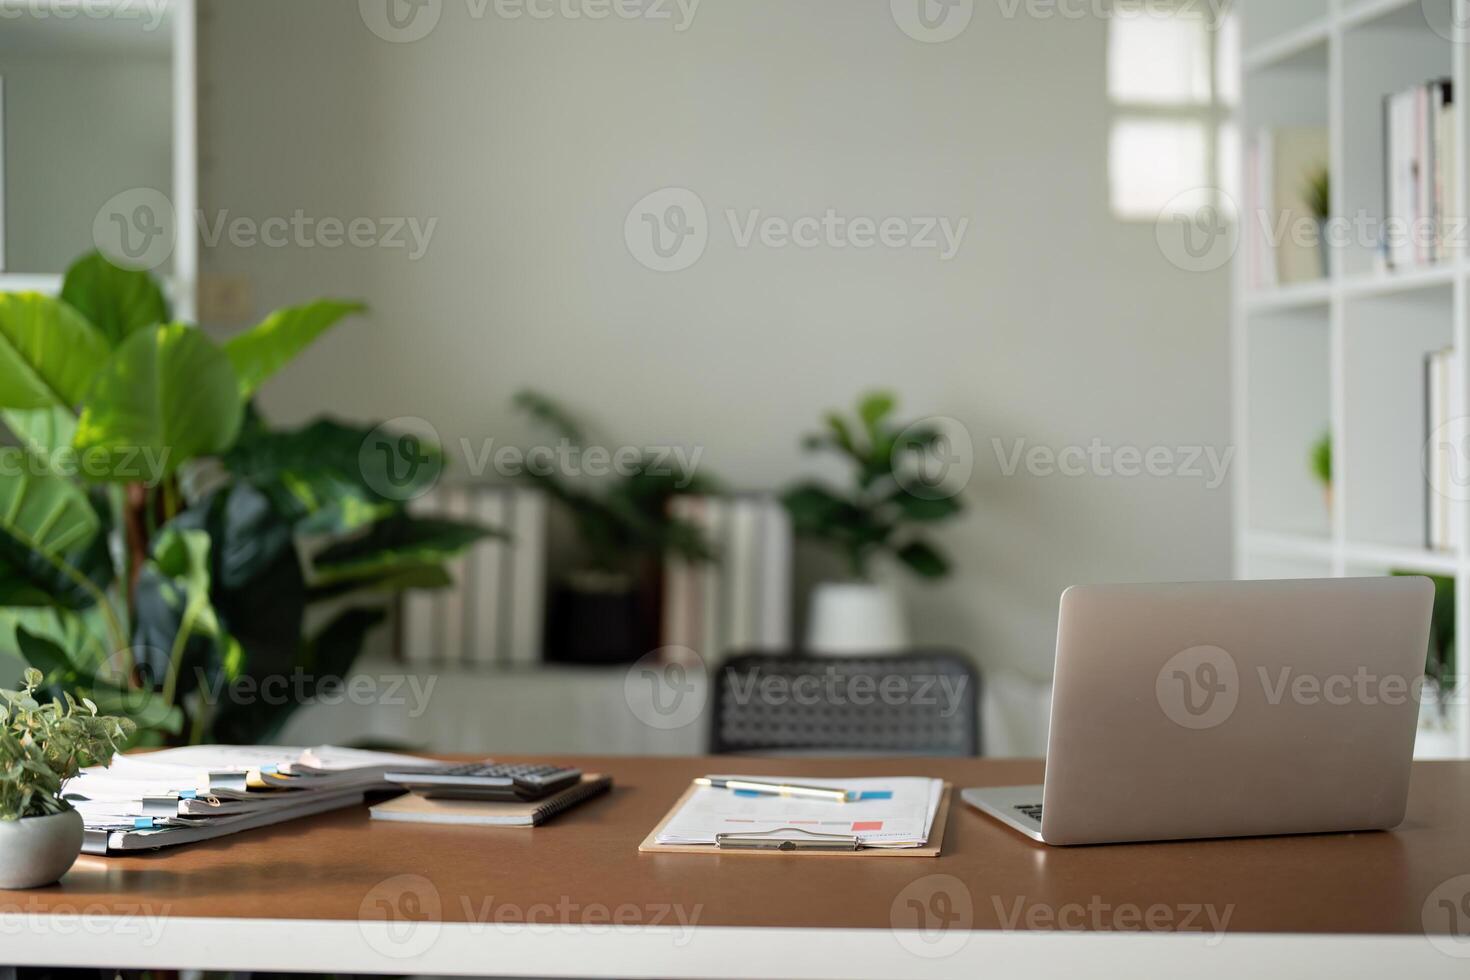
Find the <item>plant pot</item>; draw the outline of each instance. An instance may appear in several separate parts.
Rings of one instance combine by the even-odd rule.
[[[572,576],[556,588],[551,598],[547,628],[547,659],[553,662],[586,665],[616,665],[633,663],[658,645],[656,632],[650,632],[642,595],[631,579],[615,576],[581,576]]]
[[[910,641],[902,599],[893,588],[869,583],[829,583],[819,584],[812,593],[806,635],[806,650],[811,653],[830,655],[862,655],[891,653],[908,648]]]
[[[69,870],[80,853],[84,834],[83,819],[77,811],[69,809],[53,815],[27,817],[13,821],[0,820],[0,889],[20,889],[40,887],[53,883]]]

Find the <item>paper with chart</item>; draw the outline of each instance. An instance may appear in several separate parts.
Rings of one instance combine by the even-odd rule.
[[[844,789],[857,796],[853,801],[839,802],[767,795],[709,787],[697,787],[656,836],[659,844],[716,844],[716,834],[750,835],[790,830],[854,837],[866,847],[920,847],[926,844],[944,790],[942,779],[903,777],[831,779],[731,775],[718,778],[779,782]]]

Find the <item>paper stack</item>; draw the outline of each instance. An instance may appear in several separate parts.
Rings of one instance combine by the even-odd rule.
[[[906,777],[827,779],[789,777],[791,784],[849,790],[849,803],[767,795],[709,787],[695,789],[681,808],[667,821],[655,839],[660,844],[687,845],[716,845],[720,835],[756,836],[795,831],[811,835],[853,837],[862,848],[917,848],[927,845],[945,787],[941,779]],[[710,778],[770,781],[770,776],[719,776]]]
[[[117,756],[110,767],[89,767],[67,784],[63,796],[83,817],[85,828],[83,851],[96,854],[154,848],[201,841],[360,803],[367,791],[390,788],[383,776],[388,770],[431,770],[443,765],[409,756],[334,747],[296,748],[273,746],[205,745]]]

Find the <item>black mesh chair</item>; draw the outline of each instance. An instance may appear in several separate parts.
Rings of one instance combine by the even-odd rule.
[[[980,676],[969,660],[952,652],[913,652],[889,655],[840,657],[750,653],[733,656],[715,671],[710,746],[713,753],[842,754],[968,756],[980,754],[979,716]]]

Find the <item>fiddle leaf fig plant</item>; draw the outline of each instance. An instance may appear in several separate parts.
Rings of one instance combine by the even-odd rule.
[[[332,327],[365,308],[355,301],[326,299],[286,308],[221,344],[192,324],[174,321],[163,289],[147,271],[121,268],[94,251],[67,270],[59,297],[32,292],[0,294],[0,417],[14,444],[0,448],[0,637],[40,676],[34,689],[49,698],[71,690],[136,723],[127,733],[142,743],[265,740],[276,734],[299,700],[230,695],[303,672],[330,682],[348,668],[395,592],[447,584],[446,563],[487,531],[472,524],[414,519],[403,504],[427,487],[384,482],[365,448],[374,427],[322,419],[292,432],[270,428],[250,401],[261,385]],[[316,607],[325,626],[308,631],[307,610]]]
[[[65,782],[75,776],[82,767],[107,764],[136,729],[130,719],[100,715],[96,704],[85,697],[79,705],[70,693],[63,692],[60,699],[43,700],[38,695],[44,678],[40,670],[27,668],[20,690],[0,690],[0,820],[8,821],[60,813],[71,808],[61,796]]]
[[[852,419],[833,411],[825,415],[825,430],[805,436],[803,446],[812,452],[835,452],[852,468],[852,483],[843,490],[815,480],[801,481],[782,494],[797,535],[824,543],[842,555],[854,579],[868,580],[874,563],[881,556],[892,558],[924,579],[942,579],[951,570],[947,556],[924,532],[962,512],[963,506],[956,495],[912,492],[911,467],[945,438],[939,429],[920,424],[903,426],[892,421],[897,398],[881,390],[861,397]]]

